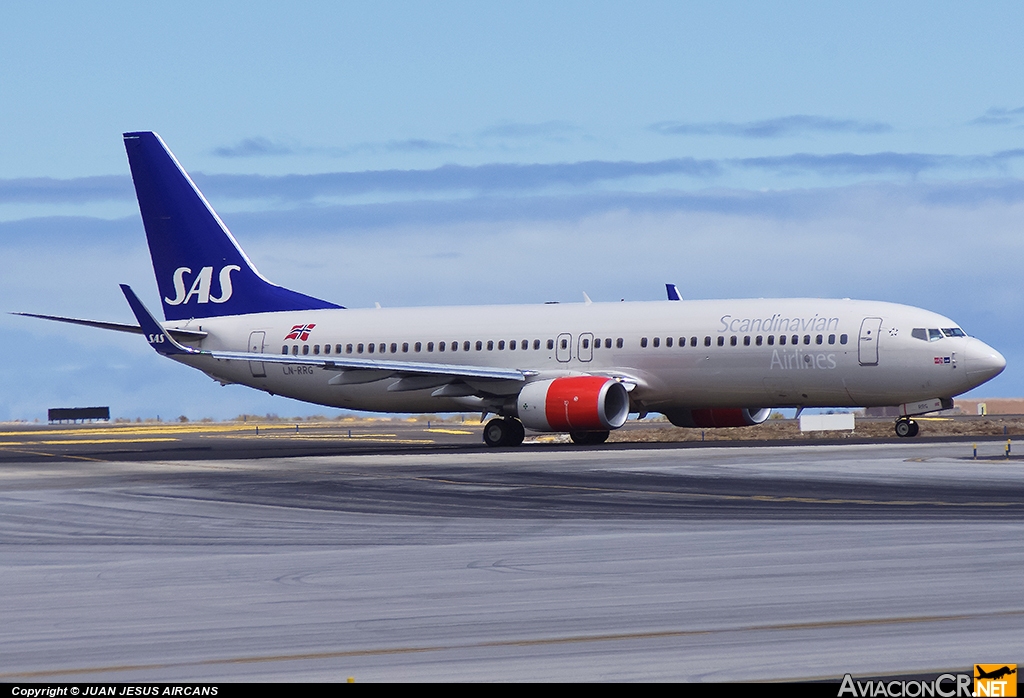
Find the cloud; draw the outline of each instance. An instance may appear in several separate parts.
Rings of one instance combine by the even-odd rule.
[[[563,138],[568,135],[581,132],[580,128],[568,122],[554,120],[545,122],[533,123],[507,122],[496,125],[480,131],[479,136],[486,138],[521,139],[552,138]]]
[[[125,200],[134,198],[134,191],[130,177],[126,175],[114,175],[110,176],[94,176],[69,179],[39,178],[26,178],[0,179],[0,203],[82,203],[95,201]]]
[[[198,186],[209,196],[228,199],[299,203],[322,198],[340,198],[370,194],[431,195],[491,195],[505,192],[528,193],[556,188],[584,190],[594,185],[621,182],[634,178],[685,177],[703,184],[728,175],[731,170],[761,171],[780,175],[813,174],[827,177],[900,175],[914,177],[926,171],[1005,171],[1014,161],[1024,158],[1024,149],[1012,149],[989,154],[961,155],[886,152],[861,154],[851,153],[814,154],[803,153],[775,156],[723,159],[676,158],[652,161],[589,161],[565,163],[495,163],[472,166],[450,164],[431,169],[413,170],[377,170],[277,176],[191,173]],[[128,175],[68,179],[32,178],[0,180],[0,203],[78,204],[93,201],[134,201],[134,190]],[[431,143],[397,142],[395,147],[429,148]]]
[[[1024,118],[1024,107],[1013,109],[1001,108],[995,107],[986,111],[985,114],[969,122],[971,125],[1020,125]]]
[[[799,174],[811,172],[824,176],[900,174],[916,176],[925,171],[942,169],[967,170],[1004,169],[1013,161],[1024,157],[1024,149],[1012,149],[985,155],[958,156],[954,155],[886,152],[863,154],[846,153],[828,154],[813,154],[801,153],[788,155],[733,159],[729,162],[743,168],[764,170],[787,174]]]
[[[263,137],[246,138],[234,145],[216,147],[211,152],[217,156],[227,158],[241,158],[307,155],[335,157],[346,157],[361,153],[400,153],[444,151],[458,149],[456,145],[448,142],[425,139],[403,139],[380,142],[365,142],[342,147],[307,145],[290,145]]]
[[[294,147],[262,137],[251,137],[243,140],[234,145],[214,148],[212,152],[218,156],[228,158],[242,158],[289,155],[295,154],[296,150]]]
[[[681,175],[704,179],[720,174],[721,168],[715,161],[690,158],[677,158],[650,162],[618,161],[594,161],[546,164],[488,164],[475,166],[447,165],[427,170],[386,170],[278,176],[240,175],[195,175],[196,182],[206,192],[240,198],[273,198],[285,200],[306,200],[322,196],[348,196],[376,192],[409,193],[524,191],[559,186],[581,187],[600,182],[639,177],[655,177],[669,175]]]
[[[703,135],[726,136],[757,139],[765,139],[795,136],[811,133],[844,133],[867,134],[885,133],[892,131],[892,126],[884,122],[834,118],[810,115],[790,115],[771,119],[747,122],[695,122],[665,121],[652,124],[648,129],[666,135]]]

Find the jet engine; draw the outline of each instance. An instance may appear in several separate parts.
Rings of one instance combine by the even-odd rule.
[[[518,416],[524,426],[535,431],[549,432],[553,431],[572,432],[605,431],[621,427],[626,421],[629,410],[629,395],[624,385],[612,379],[596,376],[578,376],[531,382],[520,391],[517,401]]]
[[[699,428],[730,427],[750,426],[760,424],[767,420],[771,412],[770,408],[711,408],[707,409],[685,410],[666,412],[665,415],[673,425],[680,427]]]

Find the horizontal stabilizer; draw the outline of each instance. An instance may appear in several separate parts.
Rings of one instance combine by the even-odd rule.
[[[72,318],[21,312],[15,312],[10,314],[66,323],[134,334],[144,334],[140,326],[121,323]],[[165,331],[178,341],[195,341],[205,338],[208,333],[204,331],[184,329],[165,328]]]

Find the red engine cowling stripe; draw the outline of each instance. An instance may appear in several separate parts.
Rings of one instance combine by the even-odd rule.
[[[545,406],[545,416],[552,431],[602,430],[607,429],[600,419],[599,404],[601,390],[609,378],[582,376],[578,377],[555,379],[547,391]]]

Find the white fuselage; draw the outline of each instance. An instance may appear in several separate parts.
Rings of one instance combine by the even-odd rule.
[[[164,324],[208,332],[196,346],[200,349],[384,359],[530,370],[530,381],[582,373],[620,377],[636,385],[629,397],[637,410],[652,411],[722,407],[840,407],[893,405],[931,398],[947,398],[965,392],[998,374],[1005,364],[999,353],[978,340],[962,335],[953,320],[925,310],[886,302],[818,299],[760,299],[752,300],[676,301],[501,306],[318,310],[230,316]],[[436,386],[415,390],[393,390],[400,376],[387,374],[363,384],[331,384],[331,379],[342,372],[307,366],[237,362],[187,356],[178,359],[223,382],[247,385],[270,393],[335,407],[384,412],[441,412],[466,410],[466,400],[431,395]],[[516,395],[523,383],[465,381],[496,394]],[[922,340],[920,330],[956,330]],[[313,326],[304,337],[293,333],[294,326]]]

